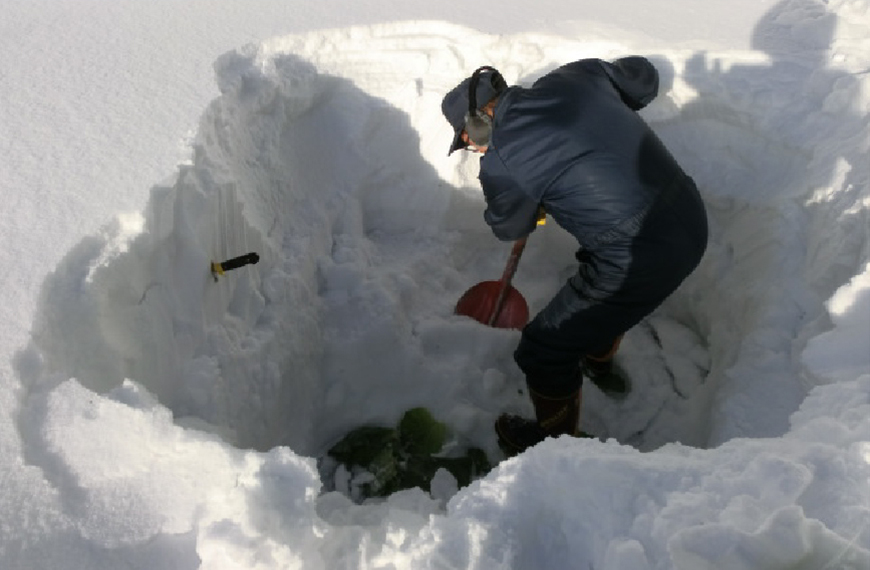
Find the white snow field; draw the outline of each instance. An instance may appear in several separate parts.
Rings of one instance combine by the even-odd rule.
[[[719,30],[685,0],[683,16],[710,35],[669,41],[680,23],[593,19],[548,26],[508,18],[515,31],[493,34],[442,19],[378,23],[278,35],[226,52],[213,64],[219,93],[204,110],[175,173],[153,184],[142,208],[130,189],[128,210],[112,212],[100,230],[77,235],[74,212],[89,206],[16,206],[16,175],[3,174],[3,194],[13,211],[42,213],[62,230],[3,253],[10,273],[18,256],[52,259],[34,291],[13,294],[31,332],[21,341],[19,314],[3,335],[10,352],[2,386],[0,568],[491,569],[867,569],[870,563],[870,2],[862,0],[767,2],[745,45],[729,46],[737,25],[725,18]],[[446,156],[452,132],[439,111],[442,96],[480,64],[494,64],[511,83],[526,84],[562,63],[585,57],[613,58],[629,54],[647,55],[662,73],[661,95],[642,113],[701,188],[710,219],[710,246],[699,268],[665,304],[627,335],[618,357],[635,387],[625,402],[611,401],[590,385],[584,391],[582,427],[597,439],[551,438],[462,489],[442,471],[429,492],[415,488],[361,504],[352,499],[354,480],[322,480],[318,460],[342,435],[361,425],[393,425],[409,407],[423,406],[448,425],[457,443],[474,444],[501,460],[491,423],[502,411],[532,413],[512,354],[520,332],[492,329],[451,313],[458,297],[475,282],[499,277],[511,245],[496,241],[485,224],[474,156]],[[574,240],[551,222],[532,234],[514,282],[535,312],[574,270]],[[213,279],[208,264],[255,251],[261,261]],[[33,215],[8,221],[4,242],[44,221]],[[32,160],[16,149],[8,173]],[[45,165],[53,180],[62,180],[64,164]]]

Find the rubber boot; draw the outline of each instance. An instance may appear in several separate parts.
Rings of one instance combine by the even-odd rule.
[[[588,378],[605,394],[616,399],[623,399],[630,390],[629,382],[624,372],[614,365],[614,357],[622,339],[621,334],[606,352],[599,354],[587,354],[582,357],[582,371],[584,376]]]
[[[507,456],[513,456],[539,443],[548,437],[557,437],[564,434],[578,435],[577,429],[581,405],[581,392],[579,388],[575,391],[561,397],[548,397],[530,389],[529,393],[535,410],[536,420],[532,420],[513,415],[504,414],[499,417],[495,424],[499,445]]]

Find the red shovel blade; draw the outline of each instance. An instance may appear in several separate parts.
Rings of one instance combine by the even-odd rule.
[[[471,317],[481,323],[488,325],[500,293],[502,281],[485,281],[479,283],[468,290],[459,300],[455,308],[455,314]],[[527,323],[529,319],[529,310],[525,300],[519,291],[510,285],[506,292],[501,311],[492,326],[497,328],[514,329],[522,329]]]

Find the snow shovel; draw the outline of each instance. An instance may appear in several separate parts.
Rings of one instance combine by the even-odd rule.
[[[497,281],[484,281],[473,286],[460,298],[455,308],[455,314],[471,317],[479,322],[496,328],[515,329],[522,329],[529,320],[529,312],[527,304],[520,292],[510,284],[527,241],[525,237],[516,241],[513,246],[501,279]]]

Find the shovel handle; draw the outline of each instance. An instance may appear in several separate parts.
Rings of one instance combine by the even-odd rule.
[[[504,271],[500,281],[501,285],[497,299],[487,324],[492,327],[497,320],[502,310],[513,277],[517,269],[520,258],[526,245],[527,237],[523,237],[515,241],[510,254]]]

